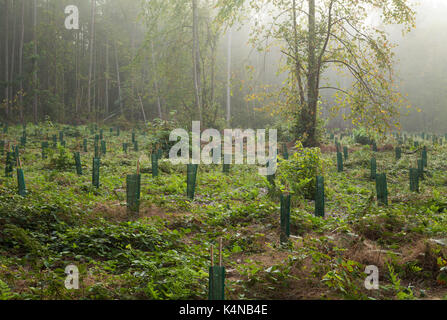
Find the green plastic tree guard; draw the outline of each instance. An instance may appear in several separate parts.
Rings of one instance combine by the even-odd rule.
[[[383,174],[377,174],[376,177],[376,185],[377,199],[379,204],[389,205],[388,204],[388,192],[387,187],[386,174],[382,173]]]
[[[376,178],[377,165],[376,160],[375,158],[371,158],[370,163],[370,178],[371,180],[375,180]]]
[[[225,300],[224,292],[225,290],[225,267],[223,266],[211,266],[213,267],[209,267],[209,300]]]
[[[134,151],[137,152],[139,151],[138,142],[139,141],[135,141],[134,144]]]
[[[135,141],[135,133],[133,130],[132,135],[132,143],[135,143],[136,139]]]
[[[285,244],[288,240],[290,235],[290,201],[291,197],[290,194],[285,195],[281,194],[280,201],[280,221],[281,225],[280,242]]]
[[[158,159],[162,159],[163,157],[163,149],[161,148],[159,148],[157,152],[157,155]]]
[[[320,176],[317,176],[316,181],[316,185],[315,206],[315,216],[324,217],[325,213],[325,204],[324,183],[324,177]]]
[[[99,136],[100,140],[103,140],[103,129],[100,129],[100,138]]]
[[[83,150],[84,152],[88,152],[87,143],[87,139],[83,139]]]
[[[123,143],[123,150],[127,155],[128,144],[127,143]]]
[[[410,191],[415,192],[419,192],[419,170],[416,168],[410,168]]]
[[[10,152],[8,151],[6,155],[5,170],[5,177],[12,177],[13,168],[14,166],[14,162],[13,158],[14,156],[14,152]]]
[[[286,160],[290,159],[289,158],[289,156],[287,146],[286,144],[283,144],[283,158]]]
[[[401,159],[402,151],[400,147],[396,147],[395,150],[395,154],[396,160],[400,160]]]
[[[344,146],[343,149],[344,160],[347,160],[348,158],[348,147],[346,146]]]
[[[428,163],[427,162],[427,150],[426,146],[424,146],[422,152],[421,156],[423,163],[424,168],[426,168]]]
[[[100,152],[99,147],[95,142],[94,149],[94,157],[96,158],[100,158]]]
[[[53,135],[52,136],[53,145],[52,146],[54,150],[57,146],[57,137],[55,134]]]
[[[187,197],[191,200],[193,200],[195,195],[196,181],[198,166],[198,164],[188,164],[187,167]]]
[[[98,158],[94,158],[93,161],[92,179],[92,183],[94,187],[99,188],[100,170],[100,159]]]
[[[228,174],[230,171],[230,164],[227,164],[223,163],[223,173]]]
[[[372,145],[372,148],[373,152],[377,152],[378,151],[376,142],[374,141]]]
[[[126,180],[126,184],[127,206],[128,212],[133,213],[139,213],[140,201],[141,174],[133,174],[131,175],[127,175]]]
[[[343,158],[341,152],[337,152],[337,171],[339,172],[343,172]]]
[[[117,134],[115,135],[120,136],[120,129],[121,128],[117,127]]]
[[[80,157],[80,153],[79,152],[75,152],[74,155],[76,170],[76,171],[78,175],[82,175],[83,174],[82,170],[82,166]]]
[[[18,194],[24,197],[27,193],[25,183],[24,174],[22,169],[21,168],[17,168],[17,172],[18,190]]]
[[[158,155],[156,153],[152,153],[151,157],[152,169],[152,175],[153,177],[157,177],[159,175],[158,164]]]
[[[417,161],[418,165],[419,178],[420,180],[424,180],[424,170],[423,161],[422,159],[418,159]]]
[[[26,140],[26,136],[22,136],[20,139],[20,145],[24,147],[25,147],[27,139]]]
[[[49,143],[47,141],[43,141],[41,144],[41,147],[42,159],[46,159],[47,158],[47,154],[46,152],[49,146]]]
[[[106,141],[102,140],[101,141],[101,154],[104,155],[106,154],[107,150],[106,145]]]
[[[0,155],[4,155],[5,142],[4,140],[0,140]]]

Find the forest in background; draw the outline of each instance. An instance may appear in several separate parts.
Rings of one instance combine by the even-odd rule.
[[[68,1],[53,0],[19,1],[1,1],[1,26],[4,31],[1,35],[0,71],[2,75],[0,84],[1,115],[11,122],[41,121],[48,117],[53,121],[76,124],[92,121],[112,121],[132,122],[159,118],[167,120],[176,119],[185,123],[199,116],[195,98],[192,50],[194,45],[194,34],[199,40],[199,52],[197,72],[200,89],[201,117],[206,124],[218,126],[226,117],[228,76],[224,29],[213,22],[213,8],[211,3],[201,1],[193,34],[193,19],[191,1],[178,1],[172,2],[158,1],[146,2],[138,0],[121,1],[113,0],[92,2],[88,0]],[[231,117],[251,126],[263,121],[263,116],[255,114],[253,103],[249,103],[244,99],[256,83],[240,87],[248,78],[247,73],[241,71],[250,58],[239,59],[236,47],[231,82],[233,103],[237,105]],[[67,5],[76,5],[79,9],[80,22],[79,30],[68,30],[63,26],[67,16],[64,11]]]
[[[0,36],[0,112],[2,119],[12,122],[38,122],[48,119],[63,123],[78,124],[90,122],[123,123],[153,120],[157,118],[176,121],[187,126],[194,120],[201,120],[205,127],[223,128],[227,124],[237,127],[261,127],[283,122],[283,115],[263,109],[267,102],[254,97],[275,87],[282,87],[287,76],[276,62],[284,58],[278,47],[260,51],[249,43],[250,31],[247,21],[233,26],[229,35],[227,22],[215,21],[218,11],[215,0],[200,1],[180,0],[173,1],[109,0],[94,1],[86,0],[35,0],[31,1],[3,0],[0,4],[0,24],[3,31]],[[428,127],[432,130],[442,132],[444,119],[438,115],[444,107],[443,53],[446,49],[437,31],[443,30],[443,9],[447,5],[441,1],[433,0],[417,4],[416,28],[402,38],[400,28],[392,26],[388,29],[392,40],[400,44],[396,49],[396,66],[401,92],[408,95],[409,117],[405,108],[401,120],[403,130],[422,131]],[[322,118],[329,121],[330,127],[344,127],[350,124],[340,116],[332,119],[330,110],[336,102],[331,92],[323,92]],[[63,26],[67,15],[63,10],[69,5],[76,5],[80,12],[80,30],[68,30]],[[334,81],[343,82],[347,79],[334,73]],[[350,112],[342,109],[341,114]]]

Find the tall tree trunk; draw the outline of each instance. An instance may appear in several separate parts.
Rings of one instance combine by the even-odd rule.
[[[135,57],[135,51],[136,31],[136,22],[134,22],[131,37],[131,70],[130,68],[131,76],[131,105],[132,105],[131,112],[131,120],[133,121],[135,120],[134,109],[133,104],[134,106],[135,92],[135,74],[136,74],[134,65],[133,65]]]
[[[97,62],[97,51],[95,46],[94,50],[93,63],[93,70],[92,85],[93,89],[92,106],[92,110],[94,114],[95,118],[95,122],[99,121],[98,120],[97,114],[98,116],[97,109],[97,105],[96,96],[97,92],[96,88],[97,84],[96,78]]]
[[[215,125],[219,108],[215,102],[215,94],[216,72],[216,63],[217,45],[218,35],[216,34],[212,37],[211,58],[211,92],[210,96],[211,106],[216,108],[215,109],[215,110],[212,121],[209,123]]]
[[[143,117],[144,122],[146,125],[147,120],[145,112],[144,107],[141,96],[140,94],[138,95],[140,104],[141,110]]]
[[[109,113],[109,39],[107,36],[106,45],[106,62],[105,81],[105,116],[107,117]]]
[[[33,7],[33,23],[34,27],[33,40],[33,55],[34,53],[33,62],[33,93],[34,91],[33,98],[33,111],[34,123],[37,124],[38,120],[38,100],[37,96],[38,90],[37,65],[37,0],[34,0]]]
[[[88,95],[87,101],[88,109],[89,114],[90,114],[92,110],[91,99],[91,89],[92,77],[93,65],[94,43],[95,21],[95,14],[96,0],[92,0],[91,15],[91,30],[89,47],[90,51],[89,67],[88,86],[88,91],[87,95]]]
[[[152,68],[154,76],[154,86],[155,92],[157,99],[157,104],[158,114],[160,119],[163,119],[161,104],[159,89],[158,78],[158,74],[156,68],[156,62],[155,57],[154,44],[152,40],[151,42],[151,48]]]
[[[120,106],[121,114],[124,115],[123,104],[122,98],[121,87],[120,74],[118,56],[117,51],[116,40],[114,43],[115,59],[116,67],[117,81],[118,85],[119,101]]]
[[[194,67],[193,73],[195,92],[195,101],[197,109],[199,113],[199,118],[202,123],[202,106],[200,96],[201,89],[200,80],[200,47],[198,27],[198,5],[197,0],[192,0],[193,12],[193,69]]]
[[[231,27],[228,32],[228,42],[227,63],[227,115],[226,119],[227,121],[227,125],[229,126],[231,122],[231,70],[232,40],[232,32]]]
[[[12,3],[12,10],[13,28],[12,37],[13,35],[12,44],[11,62],[10,81],[10,85],[9,90],[10,88],[9,96],[11,100],[13,100],[14,94],[14,85],[15,65],[15,60],[16,52],[15,54],[16,42],[16,20],[14,1]]]
[[[25,11],[25,1],[27,0],[22,0],[21,17],[21,35],[19,49],[19,67],[20,85],[19,104],[20,104],[19,108],[21,122],[23,123],[24,119],[23,108],[23,93],[24,95],[23,89],[24,91],[23,84],[23,49],[24,43],[25,25],[24,21]]]
[[[307,147],[312,147],[317,145],[316,136],[316,119],[318,91],[316,87],[317,85],[317,78],[318,74],[317,70],[316,51],[316,31],[315,20],[316,16],[315,11],[315,0],[308,0],[309,6],[309,25],[308,56],[308,60],[307,99],[307,105],[302,109],[301,118],[301,123],[300,124],[302,128],[303,145]]]
[[[8,22],[9,16],[9,0],[4,0],[5,6],[5,16],[4,20],[5,24],[5,74],[5,91],[6,107],[5,111],[6,113],[6,117],[8,117],[9,113],[9,20]]]

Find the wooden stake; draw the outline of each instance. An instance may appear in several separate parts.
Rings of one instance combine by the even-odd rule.
[[[222,238],[220,238],[219,241],[219,266],[222,266]]]

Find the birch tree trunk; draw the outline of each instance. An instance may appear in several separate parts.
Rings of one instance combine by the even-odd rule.
[[[87,96],[88,94],[87,103],[88,107],[88,111],[90,114],[92,110],[91,99],[91,89],[92,77],[93,61],[93,57],[94,49],[93,51],[94,43],[95,21],[95,14],[96,0],[92,0],[91,19],[91,30],[89,47],[90,51],[89,69],[88,84],[88,90]]]
[[[228,32],[228,42],[227,63],[227,115],[226,119],[227,121],[227,125],[230,126],[231,120],[231,74],[232,44],[232,32],[231,27]]]
[[[195,101],[197,109],[199,113],[199,118],[202,123],[202,108],[200,96],[201,87],[200,82],[200,46],[198,28],[198,7],[197,0],[192,0],[193,12],[193,65],[194,69],[193,72],[195,95]]]
[[[23,49],[24,43],[25,25],[24,21],[25,11],[25,1],[27,0],[22,0],[21,17],[21,35],[19,49],[19,67],[20,85],[19,104],[20,104],[19,108],[21,122],[23,123],[24,119],[23,110],[23,78]]]
[[[6,111],[6,117],[8,117],[9,113],[9,84],[8,86],[9,80],[9,25],[8,21],[9,15],[9,0],[4,0],[5,6],[5,15],[4,19],[5,25],[5,42],[4,46],[5,52],[5,90],[6,108],[5,113]]]
[[[151,47],[152,67],[154,78],[154,87],[157,100],[157,104],[158,114],[160,119],[163,119],[162,111],[161,106],[161,102],[160,97],[158,79],[158,74],[156,68],[156,64],[154,46],[153,41],[151,41]]]
[[[106,45],[106,61],[105,80],[105,111],[106,117],[108,116],[109,112],[109,40],[107,36]]]
[[[34,123],[37,124],[38,120],[38,101],[37,96],[38,88],[37,65],[37,0],[34,0],[33,7],[33,22],[34,26],[33,43],[33,52],[34,56],[33,61],[33,92],[34,90],[33,99],[33,107]]]
[[[12,36],[13,38],[12,43],[11,64],[10,78],[10,82],[9,91],[10,89],[9,96],[12,101],[13,100],[14,94],[14,82],[15,66],[15,62],[16,34],[16,19],[14,2],[12,2],[12,9],[13,29]]]
[[[117,51],[116,42],[115,40],[114,44],[115,58],[116,68],[117,78],[119,97],[119,102],[120,106],[121,114],[124,115],[123,105],[122,103],[121,84],[120,77],[119,64]]]

